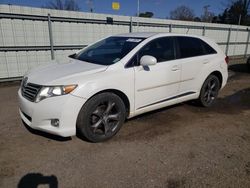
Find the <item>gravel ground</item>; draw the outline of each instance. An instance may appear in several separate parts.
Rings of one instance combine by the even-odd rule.
[[[190,102],[177,105],[145,114],[127,121],[119,133],[112,139],[104,143],[92,144],[75,137],[65,139],[26,129],[22,123],[18,114],[17,95],[18,85],[14,83],[0,86],[0,169],[0,187],[42,187],[50,185],[50,187],[146,187],[166,187],[170,188],[187,187],[250,187],[250,73],[246,72],[246,67],[242,64],[231,65],[230,79],[227,85],[221,92],[217,103],[211,108],[200,108]]]

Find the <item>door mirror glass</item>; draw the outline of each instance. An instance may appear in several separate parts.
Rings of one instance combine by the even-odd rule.
[[[145,66],[149,66],[157,64],[157,59],[155,57],[147,55],[145,55],[141,57],[140,61],[140,65]]]

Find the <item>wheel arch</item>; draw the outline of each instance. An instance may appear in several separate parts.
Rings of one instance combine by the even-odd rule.
[[[218,76],[218,78],[220,82],[220,88],[222,85],[223,81],[223,77],[221,72],[216,70],[217,71],[214,71],[207,76],[207,78],[211,75],[215,75],[217,78]]]
[[[205,75],[207,76],[203,76],[201,81],[199,82],[199,86],[198,91],[200,92],[204,83],[209,76],[211,75],[215,75],[217,78],[218,76],[218,78],[220,82],[220,89],[222,86],[223,80],[223,76],[221,72],[217,70],[215,70],[207,74]]]

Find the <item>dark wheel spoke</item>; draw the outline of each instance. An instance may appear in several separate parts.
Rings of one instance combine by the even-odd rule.
[[[204,98],[207,98],[209,92],[207,90],[204,94]]]
[[[108,122],[106,121],[102,124],[104,124],[104,134],[107,135],[108,135],[109,132],[110,134],[110,130],[111,128]]]
[[[207,100],[208,104],[211,100],[211,96],[212,95],[208,94]]]
[[[207,88],[211,88],[211,81],[209,81],[207,86],[209,87]]]
[[[98,108],[92,113],[92,114],[100,118],[102,114],[101,110]]]
[[[211,85],[211,89],[214,89],[216,87],[216,83],[215,82]]]
[[[102,121],[101,119],[99,120],[91,126],[94,128],[97,128],[101,125]]]
[[[110,101],[109,100],[107,107],[107,108],[105,112],[107,114],[109,114],[111,110],[112,110],[115,105],[115,103]]]
[[[204,101],[207,102],[208,100],[208,96],[206,97],[204,97]]]
[[[94,134],[98,128],[99,128],[102,123],[102,119],[99,120],[91,126],[93,129]]]
[[[115,114],[112,114],[108,115],[107,119],[109,120],[113,120],[118,121],[119,119],[119,113]]]

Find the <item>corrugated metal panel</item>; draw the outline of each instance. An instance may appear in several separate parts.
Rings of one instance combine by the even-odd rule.
[[[8,78],[22,76],[28,70],[34,67],[50,63],[51,58],[49,34],[47,13],[50,13],[52,22],[52,32],[55,51],[55,58],[61,63],[65,63],[65,58],[70,54],[79,49],[79,45],[87,45],[95,41],[107,36],[120,33],[125,33],[130,31],[130,17],[105,14],[99,14],[78,12],[64,11],[36,8],[18,6],[0,5],[0,78]],[[248,31],[246,26],[241,26],[195,22],[190,22],[162,19],[154,19],[133,17],[132,28],[133,32],[162,32],[185,33],[199,35],[204,35],[221,44],[221,48],[225,51],[230,27],[231,31],[228,50],[228,55],[241,55],[245,53],[246,47],[246,43],[248,36]],[[106,24],[106,17],[113,17],[114,24]],[[246,52],[250,54],[250,46]],[[3,50],[1,49],[12,49],[12,51]],[[22,50],[18,50],[20,46]],[[32,52],[29,48],[33,48]],[[139,26],[136,25],[139,21]],[[240,43],[238,44],[231,44],[233,43]]]

